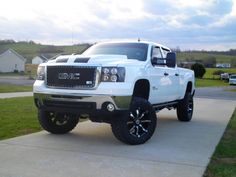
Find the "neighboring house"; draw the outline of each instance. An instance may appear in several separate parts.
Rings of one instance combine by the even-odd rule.
[[[22,56],[12,49],[9,49],[4,52],[0,54],[0,72],[4,72],[25,71],[25,65],[26,59]]]
[[[38,64],[36,65],[47,62],[48,60],[49,59],[42,55],[39,56],[37,56],[32,59],[32,64]]]
[[[216,66],[216,68],[230,68],[231,66],[231,64],[229,63],[217,63]]]

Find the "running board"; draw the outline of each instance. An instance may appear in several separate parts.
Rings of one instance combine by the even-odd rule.
[[[170,109],[175,108],[174,106],[178,104],[178,101],[172,101],[174,102],[169,102],[157,104],[152,105],[153,107],[157,112],[161,110],[162,109],[166,108],[170,110]]]

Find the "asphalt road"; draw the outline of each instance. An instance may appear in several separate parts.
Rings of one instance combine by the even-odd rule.
[[[35,80],[29,80],[27,76],[1,76],[0,79],[0,84],[5,84],[20,85],[24,85],[29,86],[33,85],[34,81]]]
[[[109,177],[113,176],[118,177],[141,177],[145,176],[152,177],[201,177],[217,144],[221,137],[236,105],[236,101],[195,98],[195,110],[192,122],[185,123],[177,121],[175,111],[162,111],[158,114],[157,128],[152,138],[145,145],[133,146],[123,144],[115,139],[108,124],[98,124],[89,122],[80,123],[71,133],[64,135],[55,135],[49,134],[44,131],[29,135],[2,141],[0,141],[0,177],[36,177],[40,176],[49,177],[63,177],[67,176],[74,177]]]

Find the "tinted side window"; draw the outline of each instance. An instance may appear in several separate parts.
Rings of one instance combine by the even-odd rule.
[[[167,54],[168,52],[169,54],[170,50],[163,48],[162,47],[163,53],[163,58],[166,58]]]
[[[159,47],[153,47],[152,54],[152,58],[155,57],[159,58],[163,58],[161,52],[161,51]]]

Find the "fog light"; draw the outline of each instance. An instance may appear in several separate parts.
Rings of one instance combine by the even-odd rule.
[[[107,105],[107,109],[109,112],[113,112],[115,109],[114,105],[110,103]]]

